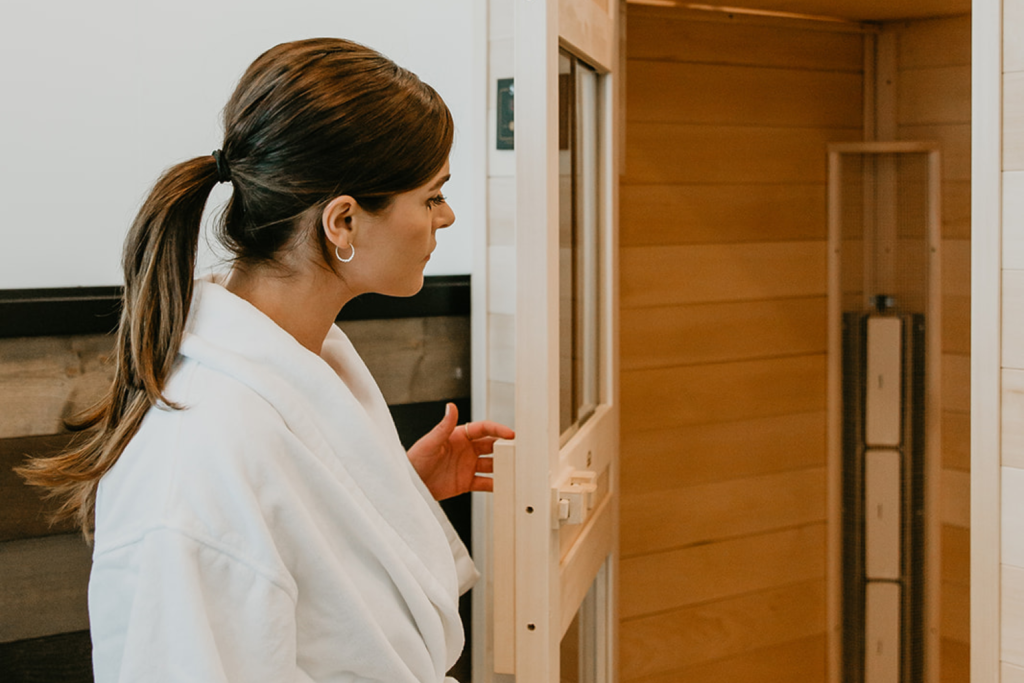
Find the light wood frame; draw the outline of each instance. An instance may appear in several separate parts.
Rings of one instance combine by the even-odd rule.
[[[844,154],[866,155],[923,153],[928,155],[928,209],[926,238],[928,245],[928,302],[926,334],[925,443],[925,598],[924,613],[926,641],[924,681],[932,683],[938,680],[940,582],[928,579],[938,575],[941,559],[940,483],[941,479],[941,333],[941,159],[937,143],[909,141],[831,143],[828,147],[828,319],[827,414],[828,540],[826,621],[828,638],[828,681],[839,683],[842,669],[842,456],[842,299],[841,266],[842,262],[841,159]]]

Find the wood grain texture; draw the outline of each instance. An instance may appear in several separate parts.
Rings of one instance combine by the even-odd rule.
[[[1000,683],[1024,683],[1024,666],[1017,666],[1002,661],[1000,669]],[[968,680],[967,678],[959,680]]]
[[[695,245],[664,247],[633,247],[620,250],[621,288],[621,305],[623,309],[642,307],[726,301],[761,300],[773,298],[823,296],[826,289],[826,257],[824,241],[801,241],[713,245]]]
[[[949,181],[969,182],[971,178],[971,123],[951,123],[950,124],[902,125],[897,132],[900,140],[939,142],[942,155],[942,179]]]
[[[1010,171],[1002,173],[1003,189],[1003,222],[1002,226],[1003,268],[1018,270],[1024,270],[1024,171]]]
[[[817,355],[623,372],[621,378],[622,426],[625,431],[671,428],[691,424],[723,422],[824,410],[825,357]]]
[[[965,643],[970,643],[970,590],[969,585],[944,581],[941,586],[940,619],[940,630],[944,639]]]
[[[900,71],[898,76],[897,121],[899,125],[962,124],[971,122],[971,66],[963,65],[909,69]]]
[[[861,73],[815,71],[780,68],[685,63],[643,60],[630,60],[628,64],[627,99],[630,105],[627,111],[628,122],[658,122],[662,123],[799,127],[850,128],[861,125],[863,84]]]
[[[826,302],[824,297],[814,297],[633,309],[626,309],[621,312],[621,346],[623,370],[721,362],[788,355],[819,354],[826,351]]]
[[[64,421],[83,411],[101,398],[112,380],[111,354],[113,350],[113,338],[108,335],[89,335],[77,337],[45,337],[0,339],[0,384],[4,389],[0,394],[0,438],[55,434],[64,431]]]
[[[862,135],[862,128],[777,128],[754,126],[741,127],[737,126],[649,123],[634,122],[627,127],[626,170],[623,182],[629,184],[700,183],[824,183],[826,179],[826,145],[831,142],[858,140]]]
[[[681,185],[622,185],[620,192],[620,246],[664,246],[685,244],[824,240],[826,216],[825,189],[824,184],[728,184],[703,184]]]
[[[1004,73],[1003,84],[1004,111],[1003,116],[1003,170],[1008,171],[1017,171],[1024,170],[1024,71]]]
[[[425,402],[470,395],[469,350],[469,318],[461,316],[440,316],[436,317],[344,322],[340,325],[347,334],[374,377],[389,405]]]
[[[970,457],[970,415],[965,413],[942,412],[941,424],[942,452],[942,468],[969,472],[971,464]]]
[[[934,67],[967,66],[971,65],[971,18],[969,14],[959,16],[920,20],[895,24],[898,34],[898,64],[901,69],[912,69]]]
[[[942,357],[942,408],[947,411],[969,413],[971,388],[970,375],[970,356],[944,353]]]
[[[3,617],[0,621],[0,643],[88,629],[86,592],[91,561],[91,551],[79,533],[56,536],[8,542],[0,545],[0,603],[3,607]]]
[[[620,626],[622,678],[627,681],[723,659],[743,653],[819,635],[824,631],[825,605],[824,580],[794,584],[766,591],[622,622]]]
[[[825,468],[814,468],[692,486],[673,490],[622,496],[620,546],[622,557],[626,558],[720,540],[820,522],[825,519]],[[622,610],[632,611],[631,607],[623,604]]]
[[[960,355],[970,355],[970,339],[971,301],[969,296],[957,295],[945,295],[942,299],[942,352]]]
[[[44,500],[42,490],[29,486],[13,471],[14,467],[23,465],[29,457],[48,457],[58,454],[68,446],[74,435],[65,433],[57,435],[6,439],[0,439],[0,542],[71,532],[75,530],[72,524],[65,522],[58,525],[51,525],[50,518],[57,506],[52,501]]]
[[[970,529],[948,525],[943,525],[941,529],[941,573],[942,581],[963,586],[969,588],[970,570]]]
[[[629,4],[626,24],[629,60],[637,59],[777,67],[834,71],[861,72],[863,68],[863,38],[857,34],[808,30],[789,26],[769,27],[739,23],[688,21],[673,9],[648,7]]]
[[[1000,530],[1000,551],[1002,564],[1024,568],[1024,494],[1024,470],[1016,467],[1004,466],[1001,470],[1001,493],[1000,497],[1002,524]]]
[[[970,496],[971,490],[969,473],[955,470],[943,470],[941,474],[940,497],[940,516],[943,524],[964,528],[970,528]]]
[[[819,524],[707,543],[680,549],[624,559],[620,564],[620,581],[621,617],[625,619],[765,590],[797,582],[825,578],[825,524]]]
[[[738,683],[779,683],[784,680],[802,683],[825,683],[825,638],[822,634],[810,637],[746,652],[742,654],[637,679],[623,677],[623,680],[638,683]]]
[[[627,432],[622,435],[621,453],[622,461],[620,485],[624,495],[640,494],[755,476],[825,466],[825,416],[823,412],[811,412],[768,417],[741,421],[694,425],[661,430]]]
[[[970,240],[958,240],[944,239],[941,244],[942,254],[941,268],[942,286],[942,296],[960,296],[969,297],[971,293],[971,245]]]
[[[1024,270],[1004,268],[1002,272],[1003,293],[1002,306],[1003,327],[1002,332],[1002,364],[1004,368],[1024,369]]]

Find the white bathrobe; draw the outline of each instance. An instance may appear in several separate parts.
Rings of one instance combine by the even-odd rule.
[[[441,682],[464,646],[457,597],[477,578],[472,562],[447,519],[409,463],[379,390],[345,335],[332,325],[320,357],[308,351],[258,310],[213,282],[199,281],[178,364],[164,394],[183,410],[152,409],[114,468],[100,481],[89,603],[96,683],[163,681],[262,683],[378,681],[382,683]]]

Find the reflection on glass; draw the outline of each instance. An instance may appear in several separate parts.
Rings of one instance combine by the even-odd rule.
[[[599,180],[598,75],[594,70],[564,51],[560,55],[559,100],[559,196],[560,218],[559,242],[560,294],[560,430],[564,437],[570,434],[592,414],[600,400],[599,385],[599,335],[600,327],[598,286],[600,249],[599,230]]]

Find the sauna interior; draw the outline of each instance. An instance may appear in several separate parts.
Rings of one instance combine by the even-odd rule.
[[[971,7],[968,0],[753,0],[728,8],[649,0],[627,4],[625,165],[620,197],[622,459],[620,673],[623,683],[806,682],[847,680],[828,634],[837,594],[830,522],[842,513],[829,492],[829,295],[827,153],[830,144],[869,141],[927,141],[940,151],[940,231],[935,302],[941,322],[933,346],[941,387],[934,410],[932,467],[924,642],[913,645],[924,659],[920,669],[886,680],[969,681]]]

